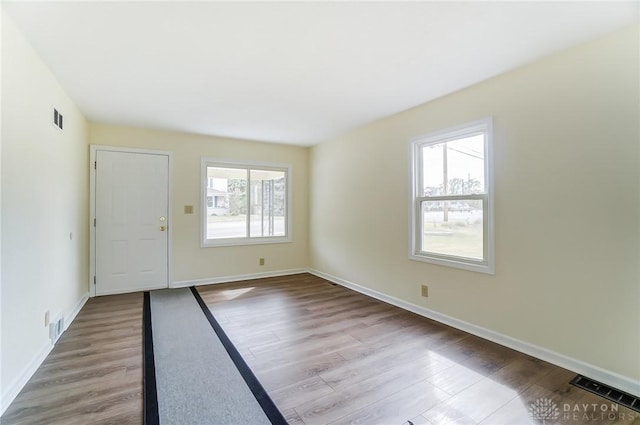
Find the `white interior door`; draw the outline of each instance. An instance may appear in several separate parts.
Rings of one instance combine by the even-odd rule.
[[[95,194],[95,279],[96,295],[102,295],[138,291],[168,287],[168,241],[169,159],[167,155],[97,150],[96,155]]]

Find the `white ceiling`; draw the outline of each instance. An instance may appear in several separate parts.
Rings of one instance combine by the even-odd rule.
[[[3,6],[88,119],[92,121],[303,145],[311,145],[387,115],[394,114],[638,21],[639,2],[469,2],[254,2],[4,2]]]

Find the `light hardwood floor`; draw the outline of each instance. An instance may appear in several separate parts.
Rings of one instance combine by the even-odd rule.
[[[530,416],[531,403],[543,399],[551,400],[559,408],[559,417],[545,424],[640,425],[640,414],[622,407],[614,414],[601,412],[602,406],[611,406],[610,402],[568,384],[574,373],[332,284],[315,276],[303,274],[228,284],[197,287],[200,294],[288,421],[294,425],[355,424],[414,425],[470,424],[499,425],[540,424]],[[0,420],[3,424],[142,424],[142,293],[91,298],[49,356]],[[566,414],[566,405],[573,410]]]

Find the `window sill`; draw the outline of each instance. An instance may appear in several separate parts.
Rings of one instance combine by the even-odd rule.
[[[218,247],[239,246],[243,246],[267,244],[292,243],[292,237],[263,237],[261,238],[238,238],[216,239],[208,239],[201,242],[201,248],[213,248]]]
[[[433,257],[423,254],[412,254],[408,255],[410,260],[425,262],[438,265],[461,269],[471,271],[494,275],[495,273],[493,264],[489,264],[472,262],[467,262],[461,259]]]

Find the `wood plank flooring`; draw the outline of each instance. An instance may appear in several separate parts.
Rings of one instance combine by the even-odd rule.
[[[53,350],[0,419],[1,425],[18,424],[66,424],[70,425],[105,424],[142,424],[142,293],[91,298],[85,305],[74,321],[59,339]]]
[[[290,424],[301,425],[342,424],[423,425],[471,424],[494,425],[541,424],[530,416],[530,404],[541,398],[549,399],[559,407],[559,416],[545,424],[639,425],[640,414],[621,407],[615,415],[602,415],[600,409],[610,402],[568,384],[574,373],[335,285],[308,274],[198,287],[198,291]],[[1,424],[142,424],[142,297],[141,293],[94,298],[89,301],[40,368],[1,419]],[[582,409],[569,415],[564,411],[564,404]]]

